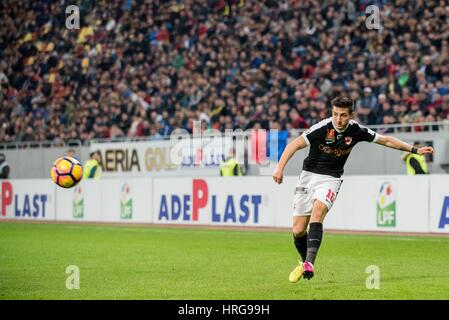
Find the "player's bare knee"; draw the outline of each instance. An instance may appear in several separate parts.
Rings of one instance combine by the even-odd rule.
[[[326,214],[326,211],[318,210],[316,210],[316,211],[312,213],[311,218],[312,220],[316,220],[317,218],[320,219],[324,218]]]
[[[326,212],[320,211],[315,213],[314,212],[311,216],[311,218],[310,222],[319,222],[323,223],[324,220],[326,216]]]
[[[307,228],[304,226],[293,226],[293,234],[296,238],[304,236],[306,234]]]
[[[311,222],[323,222],[328,210],[327,206],[323,203],[319,201],[315,201],[311,216]]]

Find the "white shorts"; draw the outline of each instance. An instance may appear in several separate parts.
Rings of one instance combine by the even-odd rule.
[[[293,216],[298,216],[311,215],[314,200],[317,199],[324,203],[327,207],[330,210],[338,194],[341,185],[343,181],[343,179],[326,175],[322,175],[306,171],[302,171],[299,180],[296,185],[295,192],[295,197],[293,203]]]

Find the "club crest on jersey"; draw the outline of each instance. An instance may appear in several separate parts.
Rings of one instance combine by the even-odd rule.
[[[332,143],[335,142],[335,129],[327,129],[327,134],[325,140],[326,144]]]
[[[345,136],[345,143],[346,145],[350,145],[352,141],[352,137],[347,136],[346,138]]]

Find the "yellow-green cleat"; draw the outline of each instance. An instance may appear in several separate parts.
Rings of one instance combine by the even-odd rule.
[[[290,273],[289,277],[289,281],[293,283],[295,283],[300,280],[300,279],[302,276],[304,271],[303,268],[303,263],[300,261],[299,260],[298,266],[296,266],[294,270]]]

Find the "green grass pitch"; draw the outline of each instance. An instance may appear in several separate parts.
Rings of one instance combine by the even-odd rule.
[[[152,227],[137,227],[102,225],[8,223],[0,223],[0,299],[252,299],[449,299],[449,237],[423,237],[325,234],[315,266],[315,277],[309,281],[304,279],[295,284],[288,283],[288,275],[295,265],[298,256],[290,232],[271,232]],[[70,265],[77,265],[80,271],[80,290],[67,290],[66,285],[66,268]],[[380,289],[367,289],[366,282],[370,275],[365,271],[371,264],[380,268]]]

